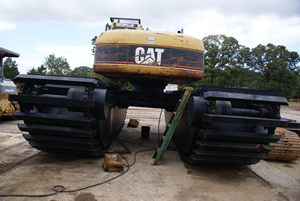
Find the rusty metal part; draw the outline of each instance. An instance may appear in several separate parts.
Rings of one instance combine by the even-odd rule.
[[[197,71],[188,69],[184,69],[173,67],[154,66],[127,64],[126,65],[122,64],[94,64],[94,70],[96,73],[100,73],[104,75],[113,79],[117,78],[120,79],[138,80],[153,79],[151,80],[160,79],[167,80],[171,83],[184,83],[192,81],[201,79],[205,73],[202,71]]]
[[[299,157],[300,159],[300,139],[298,135],[296,133],[283,128],[276,128],[276,133],[281,135],[282,136],[280,140],[279,141],[275,143],[271,143],[271,145],[275,146],[274,151],[273,149],[265,159],[271,160],[290,161],[296,161]]]

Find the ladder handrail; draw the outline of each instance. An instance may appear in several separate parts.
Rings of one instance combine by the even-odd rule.
[[[155,158],[153,165],[158,165],[159,160],[161,159],[168,146],[169,143],[175,131],[179,120],[182,114],[183,113],[188,101],[193,90],[194,89],[190,87],[186,87],[180,98],[175,108],[175,111],[172,116],[162,138],[154,155],[153,158]]]

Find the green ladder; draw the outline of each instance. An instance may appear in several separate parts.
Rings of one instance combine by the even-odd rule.
[[[175,131],[179,120],[182,114],[183,113],[188,101],[193,90],[194,89],[190,87],[186,87],[180,98],[177,104],[167,127],[161,139],[157,149],[156,150],[154,156],[153,154],[153,158],[155,158],[153,165],[158,165],[159,160],[161,159],[168,146],[169,143]]]

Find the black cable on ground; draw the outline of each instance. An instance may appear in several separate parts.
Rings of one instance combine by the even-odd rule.
[[[149,151],[154,151],[155,149],[156,148],[152,148],[150,149],[141,150],[137,152],[136,152],[134,156],[134,160],[132,164],[129,165],[127,160],[127,162],[128,166],[124,165],[129,168],[135,164],[136,162],[136,157],[138,153]]]
[[[107,183],[116,179],[122,176],[128,172],[131,166],[133,166],[136,162],[136,158],[137,154],[143,152],[152,150],[156,150],[152,148],[152,149],[141,150],[135,153],[134,158],[134,162],[131,164],[129,164],[128,160],[124,157],[121,155],[124,160],[126,161],[127,165],[123,165],[128,168],[125,171],[118,175],[112,178],[102,182],[92,185],[85,187],[72,190],[65,190],[65,187],[62,185],[55,185],[52,187],[53,193],[45,194],[33,195],[27,194],[29,195],[23,194],[0,194],[0,197],[40,197],[46,197],[55,195],[61,193],[69,193],[76,192],[84,190],[91,188]]]
[[[36,195],[32,195],[16,194],[1,194],[0,197],[37,197],[35,198],[42,197],[46,197],[55,195],[59,192],[53,192],[55,193],[44,194]]]

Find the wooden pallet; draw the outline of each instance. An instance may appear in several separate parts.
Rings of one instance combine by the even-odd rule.
[[[271,143],[271,145],[275,146],[274,151],[273,149],[265,159],[271,160],[290,161],[294,161],[300,158],[300,139],[298,135],[294,132],[281,128],[277,128],[276,130],[276,134],[279,134],[283,137],[276,143]]]

